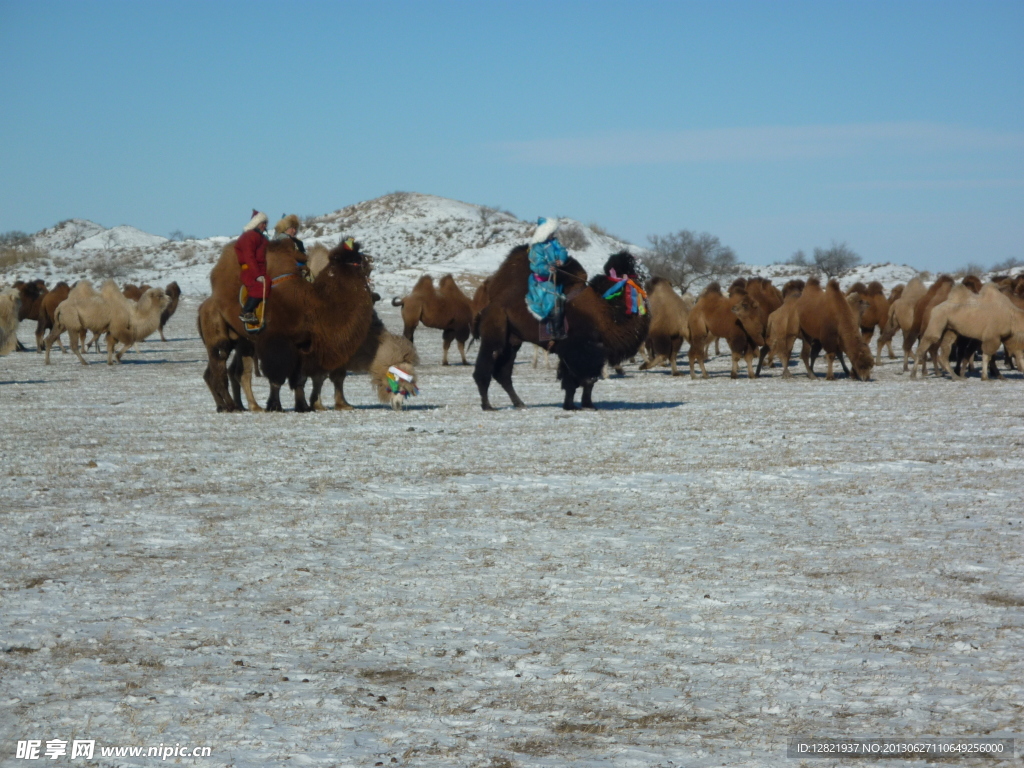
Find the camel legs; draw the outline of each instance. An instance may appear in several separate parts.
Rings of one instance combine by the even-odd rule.
[[[347,372],[343,369],[330,373],[330,378],[335,390],[335,410],[353,410],[353,406],[347,402],[343,389]]]
[[[507,344],[501,355],[495,359],[494,378],[503,388],[510,398],[514,407],[519,408],[526,408],[525,404],[515,391],[512,382],[512,373],[515,360],[521,345]]]
[[[696,379],[695,367],[699,364],[702,371],[702,378],[706,379],[709,378],[704,362],[707,347],[710,345],[710,339],[696,337],[691,339],[690,348],[688,353],[690,373],[691,379]]]
[[[79,346],[82,340],[76,332],[72,331],[69,334],[70,342],[72,350],[83,365],[88,365],[88,363],[84,358],[80,351]]]
[[[801,358],[805,366],[807,377],[813,380],[816,380],[816,376],[813,372],[810,356],[811,356],[811,345],[805,338],[801,352]]]

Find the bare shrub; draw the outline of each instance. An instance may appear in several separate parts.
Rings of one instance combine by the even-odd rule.
[[[35,264],[48,258],[48,252],[30,245],[25,247],[0,247],[0,268],[6,269],[21,265]]]
[[[990,271],[995,273],[1002,272],[1008,272],[1015,268],[1024,266],[1024,259],[1012,257],[993,265]]]
[[[814,266],[830,279],[840,276],[861,262],[861,257],[857,254],[844,243],[834,243],[827,249],[815,248],[813,255]]]
[[[584,250],[590,246],[590,241],[581,227],[578,223],[573,222],[568,224],[560,226],[557,233],[557,237],[560,243],[568,250],[573,250],[577,251]]]
[[[736,273],[737,256],[730,247],[722,245],[718,237],[705,232],[700,234],[687,230],[665,236],[652,236],[648,238],[652,247],[652,253],[644,258],[644,263],[651,275],[667,279],[685,294],[694,282],[720,280]]]
[[[982,265],[972,262],[967,263],[952,273],[952,277],[961,278],[970,275],[977,276],[979,277],[987,271]]]

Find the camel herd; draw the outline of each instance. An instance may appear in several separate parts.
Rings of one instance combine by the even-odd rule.
[[[108,364],[121,361],[124,352],[156,331],[165,342],[164,327],[176,310],[181,293],[177,282],[170,283],[165,289],[128,285],[121,289],[111,280],[105,281],[98,292],[89,280],[82,280],[71,286],[62,281],[50,289],[42,279],[27,282],[20,281],[2,294],[6,299],[0,302],[0,347],[22,348],[15,335],[18,324],[23,320],[35,320],[37,324],[35,334],[37,352],[45,352],[44,362],[50,365],[50,351],[54,342],[65,353],[60,337],[67,331],[71,348],[84,366],[88,364],[79,347],[99,346],[98,338],[106,335]],[[86,337],[90,331],[94,337],[86,344]],[[16,307],[12,316],[10,306]]]
[[[247,333],[239,318],[239,269],[233,242],[226,245],[210,275],[211,295],[198,310],[198,329],[209,358],[204,376],[218,411],[264,410],[252,393],[252,375],[265,375],[272,390],[265,410],[281,410],[280,389],[287,383],[294,393],[296,411],[322,410],[321,389],[328,378],[335,387],[335,409],[351,409],[342,389],[348,372],[366,372],[380,401],[398,409],[417,391],[414,335],[419,324],[442,331],[442,365],[447,365],[453,339],[466,366],[466,345],[479,342],[473,373],[483,410],[492,410],[488,387],[496,379],[516,408],[525,406],[512,383],[515,359],[525,341],[556,354],[566,410],[575,408],[575,391],[582,389],[581,407],[593,408],[593,388],[608,367],[617,368],[642,353],[641,371],[668,365],[675,376],[685,341],[690,378],[709,378],[706,363],[712,343],[725,342],[731,357],[731,378],[738,378],[741,359],[751,379],[778,362],[786,379],[797,339],[803,341],[799,356],[810,379],[817,356],[825,353],[827,381],[834,379],[836,359],[850,378],[867,382],[886,349],[895,360],[892,343],[898,331],[903,339],[903,370],[916,379],[931,358],[934,373],[961,380],[981,352],[980,378],[1002,377],[993,357],[1003,347],[1006,367],[1024,371],[1024,275],[997,278],[986,284],[971,274],[959,282],[944,274],[928,286],[918,276],[886,295],[880,283],[856,283],[844,292],[837,280],[790,280],[780,289],[763,277],[737,278],[725,291],[719,283],[710,283],[699,296],[680,295],[665,278],[648,280],[643,311],[631,310],[614,288],[620,275],[637,275],[634,257],[625,251],[611,256],[602,273],[590,278],[574,258],[561,267],[557,278],[566,297],[566,333],[550,340],[525,306],[529,269],[526,246],[514,247],[495,273],[478,285],[471,299],[450,276],[421,278],[407,295],[391,299],[401,309],[403,335],[389,332],[373,307],[379,297],[370,287],[371,258],[349,239],[332,250],[313,245],[307,262],[290,239],[271,241],[267,254],[271,290],[266,303],[266,325],[259,334]],[[0,355],[14,350],[19,320],[36,319],[36,345],[49,365],[51,346],[67,331],[72,352],[86,365],[82,350],[106,335],[108,364],[113,364],[137,342],[164,328],[181,296],[176,282],[163,289],[105,282],[97,291],[89,281],[52,287],[37,279],[0,292]],[[304,384],[312,378],[312,393],[307,401]],[[868,346],[878,332],[875,353]]]

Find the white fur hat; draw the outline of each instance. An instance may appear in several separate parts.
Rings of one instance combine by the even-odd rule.
[[[267,215],[254,209],[252,213],[251,219],[242,231],[249,231],[256,228],[261,224],[267,223],[268,219]]]
[[[558,230],[560,222],[557,218],[546,219],[542,217],[538,219],[538,225],[533,236],[530,241],[531,244],[542,243],[549,239]]]

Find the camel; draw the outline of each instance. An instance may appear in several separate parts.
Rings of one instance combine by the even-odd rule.
[[[835,357],[845,352],[852,365],[851,377],[864,381],[869,380],[874,363],[874,357],[860,334],[855,313],[843,294],[836,279],[830,280],[823,292],[818,279],[809,279],[795,305],[799,320],[799,332],[804,343],[801,355],[809,378],[815,379],[810,360],[812,346],[816,341],[826,353],[827,369],[826,380],[834,380],[833,368]]]
[[[251,389],[251,374],[255,361],[255,337],[245,331],[238,316],[240,312],[239,295],[241,283],[233,241],[225,246],[211,273],[211,296],[200,305],[197,320],[200,337],[207,349],[208,364],[204,372],[204,378],[214,398],[218,413],[244,410],[241,400],[240,389],[244,391],[251,410],[263,411]],[[268,243],[267,252],[268,279],[289,275],[298,280],[297,250],[291,240],[275,240]],[[227,365],[233,352],[236,356],[231,366]],[[229,377],[233,393],[229,393]]]
[[[888,319],[889,302],[884,293],[883,286],[878,281],[873,281],[866,286],[862,283],[857,283],[847,291],[847,298],[856,311],[861,308],[856,305],[860,302],[867,303],[859,315],[859,325],[864,342],[870,344],[876,325],[880,330],[880,336],[876,348],[876,365],[880,365],[883,346],[881,339],[881,334]],[[891,359],[895,359],[890,340],[889,345]]]
[[[200,327],[209,360],[204,376],[219,411],[237,410],[240,404],[229,395],[227,359],[232,350],[243,357],[252,350],[272,387],[266,410],[281,410],[279,389],[287,380],[294,385],[303,378],[303,369],[330,372],[344,368],[363,343],[372,323],[373,301],[368,282],[369,261],[351,241],[343,242],[329,253],[327,264],[311,283],[300,276],[296,255],[300,254],[291,239],[270,241],[267,251],[268,275],[273,285],[265,307],[266,326],[259,334],[249,337],[241,326],[238,299],[241,282],[233,242],[226,245],[211,274],[212,304],[201,309]],[[308,410],[304,396],[296,392],[296,410]]]
[[[17,288],[10,288],[0,291],[0,356],[4,356],[15,350],[17,345],[17,338],[16,334],[19,323],[19,314],[21,307],[21,291]]]
[[[105,280],[98,294],[89,281],[84,280],[77,283],[68,296],[55,310],[53,328],[45,340],[45,364],[50,365],[50,352],[53,343],[64,330],[68,331],[71,348],[83,365],[88,365],[79,348],[84,341],[88,331],[92,331],[95,337],[108,332],[112,322],[130,323],[126,302],[113,280]],[[111,362],[111,338],[108,334],[108,362]]]
[[[498,380],[516,408],[526,407],[513,388],[512,374],[516,356],[524,341],[549,348],[559,357],[557,376],[565,393],[563,410],[577,410],[574,401],[576,390],[582,388],[580,408],[593,409],[592,391],[606,363],[614,366],[637,352],[647,333],[649,314],[628,314],[622,296],[606,300],[603,295],[615,282],[602,273],[588,283],[586,273],[578,261],[570,257],[555,275],[565,294],[566,337],[558,340],[541,340],[541,325],[527,309],[525,298],[531,273],[528,259],[529,245],[514,247],[486,284],[487,302],[480,314],[477,324],[480,342],[473,376],[479,390],[483,411],[495,410],[487,395],[492,379]],[[609,259],[619,275],[635,273],[634,257],[623,251]]]
[[[35,335],[37,353],[44,353],[44,340],[47,333],[53,328],[56,309],[59,304],[68,298],[71,288],[66,282],[62,281],[56,284],[52,290],[48,291],[41,301]],[[55,340],[62,353],[67,351],[61,342],[59,336]]]
[[[954,285],[953,279],[948,276],[941,276],[933,287],[935,291],[929,291],[930,295],[926,294],[926,300],[921,300],[915,308],[915,317],[916,333],[917,339],[924,332],[930,320],[931,313],[934,308],[946,300]],[[976,293],[981,290],[981,281],[973,275],[967,275],[961,283]],[[940,368],[937,355],[938,349],[937,344],[926,350],[926,354],[932,357],[935,375],[940,375]],[[912,327],[912,333],[915,333],[915,328]]]
[[[37,279],[27,282],[19,281],[14,284],[14,288],[19,289],[20,299],[19,322],[23,320],[39,320],[42,303],[48,291],[45,281],[41,279]],[[17,351],[26,351],[26,347],[18,340],[16,344]]]
[[[164,329],[167,324],[176,311],[181,295],[181,291],[180,287],[176,281],[173,281],[166,286],[164,290],[170,301],[160,316],[159,330],[161,341],[167,342],[167,340],[164,334]]]
[[[904,354],[904,373],[909,369],[909,360],[914,346],[927,324],[926,313],[930,314],[931,308],[945,300],[954,283],[953,278],[948,275],[940,275],[938,279],[930,286],[923,296],[918,299],[914,306],[913,319],[909,328],[904,330],[903,346]]]
[[[716,281],[706,287],[694,306],[688,318],[690,345],[688,353],[691,379],[696,379],[695,366],[699,363],[703,379],[709,378],[705,363],[708,346],[712,337],[717,336],[726,340],[731,352],[732,360],[731,378],[737,378],[739,359],[745,359],[748,370],[748,378],[755,378],[753,363],[754,351],[764,344],[762,322],[756,302],[747,295],[744,289],[734,285],[729,298],[722,295],[720,286]]]
[[[408,395],[416,394],[415,366],[420,363],[414,344],[402,335],[394,334],[387,330],[380,318],[374,312],[371,326],[362,345],[343,368],[328,373],[322,371],[313,376],[313,388],[309,403],[314,410],[324,410],[320,397],[321,388],[325,379],[329,378],[335,387],[335,410],[353,410],[343,394],[344,381],[348,373],[359,372],[369,373],[371,385],[374,389],[380,402],[391,405],[393,410],[401,410]],[[402,374],[393,373],[396,367]]]
[[[761,327],[761,333],[764,343],[761,348],[755,372],[755,377],[759,376],[766,358],[771,353],[767,342],[768,336],[768,319],[772,312],[781,307],[783,300],[783,294],[772,284],[771,280],[759,277],[754,277],[747,280],[746,292],[756,305],[756,310]]]
[[[413,342],[415,330],[420,323],[427,327],[442,330],[443,346],[442,366],[449,366],[448,353],[452,340],[456,340],[463,364],[468,365],[465,353],[465,344],[470,335],[473,316],[472,302],[459,287],[450,273],[440,279],[436,291],[431,276],[425,275],[419,279],[412,291],[405,298],[394,297],[391,305],[401,307],[404,326],[404,336]]]
[[[890,296],[888,318],[878,340],[879,347],[884,347],[887,343],[891,349],[891,342],[897,331],[901,331],[905,339],[910,334],[914,319],[915,309],[918,301],[929,291],[921,278],[915,276],[907,283],[898,296]],[[908,369],[907,354],[904,358],[904,372]]]
[[[785,297],[783,304],[770,315],[766,324],[769,353],[768,362],[770,366],[775,356],[779,357],[782,363],[782,378],[790,378],[792,374],[789,369],[793,346],[799,335],[799,316],[796,304],[801,295],[805,285],[802,281],[789,281],[783,291]]]
[[[640,365],[640,370],[649,370],[666,362],[670,363],[672,376],[681,375],[677,367],[677,360],[683,341],[689,342],[690,336],[688,322],[689,315],[695,303],[695,299],[691,295],[681,296],[674,290],[670,282],[663,278],[655,277],[648,284],[647,289],[651,320],[646,343],[650,353],[644,363]]]
[[[169,305],[171,300],[164,290],[159,288],[148,288],[137,302],[122,296],[120,311],[112,311],[107,335],[108,365],[113,365],[115,357],[117,362],[121,361],[123,354],[137,342],[143,340],[149,335],[158,330],[162,314]],[[119,350],[114,349],[118,342],[124,346]]]
[[[980,340],[982,355],[981,375],[983,380],[989,380],[989,363],[1001,344],[1005,346],[1007,355],[1015,359],[1019,370],[1024,370],[1024,310],[1018,307],[992,283],[983,287],[976,294],[970,285],[960,285],[951,289],[947,300],[933,309],[929,323],[921,337],[912,375],[916,376],[918,365],[924,370],[926,350],[937,344],[946,352],[957,335]],[[941,365],[951,377],[959,380],[963,378],[949,367],[948,353],[937,355]]]

